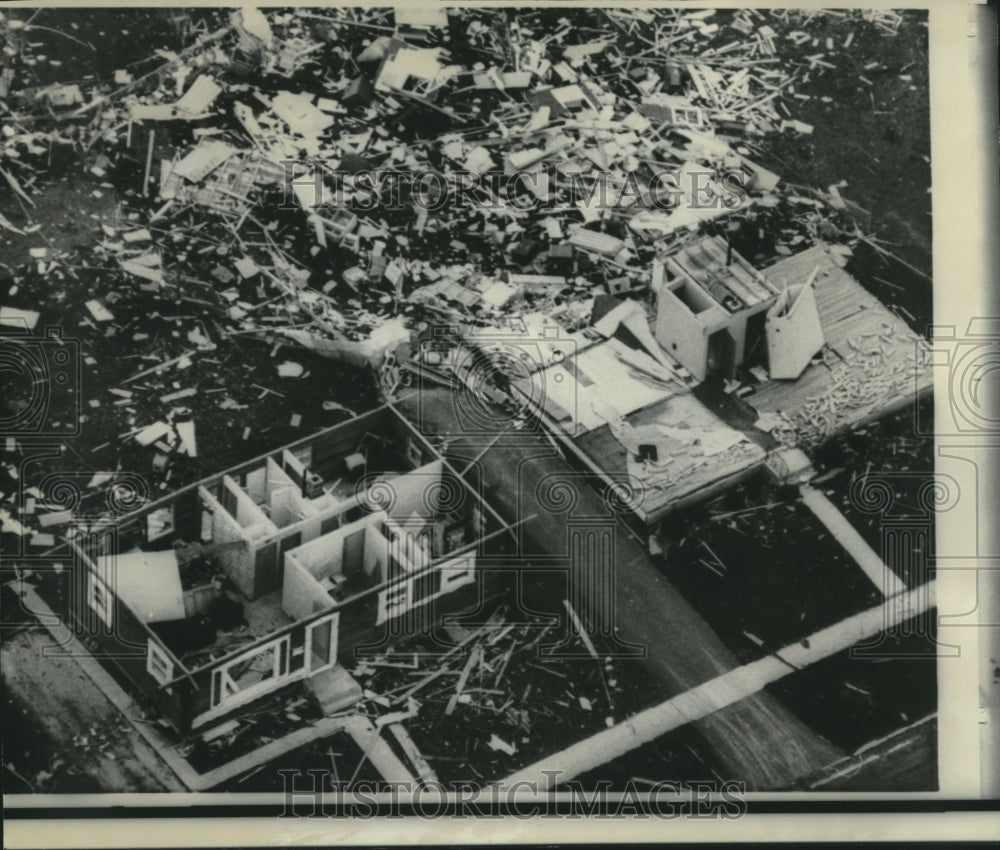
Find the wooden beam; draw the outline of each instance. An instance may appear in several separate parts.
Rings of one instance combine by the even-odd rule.
[[[447,704],[444,712],[446,716],[450,716],[453,712],[474,666],[479,663],[482,657],[482,648],[478,644],[470,653],[468,658],[462,670],[454,691]]]
[[[433,769],[401,723],[393,723],[388,726],[390,732],[396,740],[416,771],[418,781],[425,784],[437,784],[439,781]]]
[[[902,581],[854,528],[832,502],[819,490],[805,484],[800,487],[800,493],[804,504],[824,526],[885,597],[893,596],[905,590],[906,586]]]

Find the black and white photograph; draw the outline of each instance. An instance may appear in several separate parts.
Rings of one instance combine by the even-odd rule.
[[[662,840],[687,823],[752,821],[756,801],[860,800],[925,802],[948,796],[989,803],[1000,679],[995,571],[989,470],[1000,427],[995,400],[1000,324],[974,296],[991,286],[990,218],[977,207],[996,185],[996,127],[959,148],[969,78],[940,76],[948,62],[976,78],[972,58],[951,51],[976,17],[971,5],[888,7],[424,3],[384,6],[5,5],[0,11],[0,652],[4,814],[16,825],[39,828],[46,807],[72,820],[74,807],[199,805],[251,812],[306,835],[403,813],[427,831],[391,841],[447,841],[447,818],[565,816],[564,834],[586,842],[589,816],[641,820]],[[69,832],[67,846],[118,846]]]

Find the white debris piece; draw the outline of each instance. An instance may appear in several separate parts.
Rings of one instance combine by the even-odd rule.
[[[273,34],[269,23],[265,15],[257,7],[245,6],[234,15],[234,25],[239,29],[257,38],[267,46],[271,45],[273,41]]]
[[[39,313],[34,311],[4,306],[0,306],[0,325],[22,329],[33,330],[37,324],[40,317]]]
[[[171,427],[166,423],[161,421],[153,424],[145,428],[135,435],[136,441],[143,446],[147,446],[152,444],[167,435],[171,433]]]
[[[250,258],[242,258],[233,263],[238,273],[244,278],[248,278],[253,276],[259,272],[260,270],[256,263]]]
[[[222,91],[222,87],[209,77],[203,76],[198,78],[188,91],[177,102],[174,107],[179,113],[185,113],[190,116],[198,116],[203,114],[215,101]]]
[[[198,183],[237,152],[235,148],[222,141],[202,139],[193,151],[173,166],[172,172],[181,176],[194,183]]]
[[[501,751],[508,755],[513,756],[517,751],[515,746],[505,741],[493,733],[487,745],[494,751]]]
[[[114,320],[114,315],[96,299],[87,301],[85,305],[95,320],[101,322]]]
[[[197,448],[195,432],[195,423],[190,421],[185,422],[177,422],[176,427],[181,443],[181,451],[192,458],[197,457]]]
[[[72,510],[61,510],[39,515],[39,524],[44,528],[48,528],[57,525],[67,524],[72,518]]]
[[[286,91],[279,91],[272,101],[272,109],[292,130],[303,136],[316,136],[331,125],[335,121],[333,117],[324,113],[303,96]]]
[[[158,283],[165,283],[162,270],[157,268],[152,268],[135,260],[120,260],[119,263],[123,270],[130,274]]]

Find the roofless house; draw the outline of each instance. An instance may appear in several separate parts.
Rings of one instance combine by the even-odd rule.
[[[201,481],[112,522],[78,526],[69,537],[75,564],[60,575],[67,584],[63,612],[78,628],[92,653],[113,665],[182,733],[215,722],[261,697],[303,680],[328,714],[357,700],[361,690],[344,668],[364,644],[384,651],[390,638],[429,620],[414,614],[466,607],[480,600],[479,558],[503,550],[510,530],[481,497],[391,405],[385,406]]]
[[[780,290],[720,238],[701,238],[664,261],[654,264],[652,284],[658,298],[655,334],[662,347],[692,373],[698,381],[717,376],[733,378],[739,368],[775,360],[770,369],[773,376],[796,378],[823,344],[822,331],[808,284],[804,285],[805,295]],[[788,357],[786,350],[803,351],[804,357]],[[784,345],[785,338],[795,341]]]

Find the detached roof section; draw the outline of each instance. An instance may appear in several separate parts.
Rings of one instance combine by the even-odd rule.
[[[622,473],[627,473],[634,495],[630,502],[636,514],[647,523],[653,523],[677,508],[707,498],[759,469],[764,463],[766,451],[742,432],[726,424],[690,393],[679,393],[621,419],[580,436],[574,442],[599,468],[610,481],[620,480]]]
[[[466,344],[486,356],[517,364],[515,385],[525,403],[590,470],[608,483],[620,482],[625,473],[637,497],[630,502],[637,516],[650,523],[684,503],[701,499],[760,467],[766,452],[738,429],[727,425],[690,392],[690,375],[670,358],[648,354],[644,346],[655,345],[648,330],[648,319],[637,302],[621,301],[598,320],[593,330],[568,332],[555,326],[550,318],[537,316],[526,326],[504,332],[486,328],[466,335]],[[464,359],[471,363],[475,357],[469,353]],[[598,331],[609,338],[597,338]]]
[[[136,550],[117,555],[105,556],[97,559],[98,572],[108,585],[116,590],[120,597],[143,622],[150,623],[182,619],[185,617],[184,593],[182,587],[177,556],[173,550],[150,552]]]

